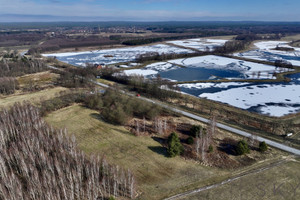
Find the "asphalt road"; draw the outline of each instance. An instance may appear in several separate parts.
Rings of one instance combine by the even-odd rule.
[[[205,123],[209,123],[210,121],[211,120],[196,115],[182,110],[176,108],[147,98],[143,97],[139,97],[140,99],[159,105],[164,108],[165,108],[174,112],[198,121],[204,122]],[[268,145],[287,152],[300,156],[300,150],[288,146],[277,142],[271,141],[273,140],[268,139],[258,136],[255,135],[255,138],[260,142],[265,141]],[[228,131],[245,137],[249,137],[253,136],[253,134],[225,125],[220,123],[216,123],[217,127]],[[104,84],[93,81],[92,82],[100,86],[108,88],[109,86]],[[132,94],[122,91],[122,93],[125,93],[131,96],[133,96]]]
[[[168,105],[163,104],[163,103],[152,100],[144,97],[138,97],[141,99],[148,102],[154,103],[161,106],[162,107],[182,115],[201,122],[208,123],[210,122],[210,120],[196,115],[176,108]],[[258,136],[255,135],[255,137],[259,142],[265,141],[268,145],[295,155],[300,156],[300,150],[297,149],[292,147],[287,146],[287,145],[272,141],[273,140],[268,139]],[[228,131],[245,137],[249,137],[253,136],[253,134],[225,125],[220,123],[216,123],[217,127]],[[94,81],[90,81],[93,83],[100,86],[105,88],[109,88],[109,86],[105,84]],[[131,96],[135,96],[134,95],[124,91],[120,91],[123,93]],[[50,68],[59,70],[58,68],[51,66],[47,66]]]

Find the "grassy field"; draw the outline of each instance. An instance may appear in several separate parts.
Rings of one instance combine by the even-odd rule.
[[[62,91],[66,91],[67,89],[68,88],[58,87],[53,87],[55,88],[50,88],[43,90],[35,92],[27,93],[15,94],[7,96],[4,96],[0,97],[0,109],[6,107],[12,106],[15,103],[19,102],[28,101],[33,104],[40,102],[41,98],[44,100],[46,100],[55,97],[55,95]]]
[[[295,34],[297,35],[292,35],[281,38],[281,40],[285,41],[289,41],[300,40],[300,34]]]
[[[166,151],[161,144],[150,137],[137,137],[130,134],[128,130],[121,126],[114,126],[103,121],[97,111],[90,110],[79,105],[75,105],[53,112],[46,117],[46,121],[55,127],[60,128],[67,128],[69,132],[75,135],[80,149],[89,154],[97,154],[104,155],[111,163],[116,164],[124,168],[130,168],[135,174],[137,178],[139,189],[141,193],[140,199],[160,199],[185,191],[219,182],[238,172],[236,171],[223,170],[204,166],[192,160],[185,160],[181,158],[170,158],[166,157]]]
[[[111,86],[115,84],[116,83],[105,79],[98,78],[100,79],[97,79],[97,82],[105,84]]]
[[[203,191],[197,194],[192,195],[180,200],[197,200],[201,199],[212,200],[222,200],[226,199],[237,200],[237,199],[250,200],[258,199],[263,200],[278,200],[282,199],[291,200],[295,200],[300,199],[300,164],[299,160],[293,160],[265,171],[247,176],[229,183],[210,190]]]
[[[59,76],[58,74],[52,73],[49,71],[46,71],[37,73],[32,74],[28,74],[23,76],[18,77],[17,79],[21,88],[26,87],[31,84],[32,85],[36,85],[41,88],[46,87],[50,86],[48,85],[53,85],[53,83]]]

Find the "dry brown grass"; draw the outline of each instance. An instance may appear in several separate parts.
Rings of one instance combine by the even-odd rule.
[[[11,106],[16,103],[19,102],[28,101],[33,104],[35,104],[39,103],[41,99],[45,100],[50,99],[56,96],[59,92],[68,90],[67,88],[59,87],[53,87],[55,88],[50,88],[43,90],[35,92],[27,93],[19,93],[7,96],[1,97],[0,98],[0,109],[3,108]]]
[[[136,175],[138,182],[139,190],[141,193],[140,199],[161,199],[178,193],[224,180],[233,174],[238,173],[239,169],[234,171],[226,170],[204,166],[193,160],[186,160],[179,157],[169,159],[166,155],[166,150],[161,144],[150,137],[138,137],[134,136],[122,126],[117,126],[104,122],[97,111],[91,110],[78,105],[74,105],[54,112],[50,114],[46,117],[46,121],[55,127],[63,128],[65,127],[76,136],[80,149],[89,154],[103,154],[110,163],[119,165],[125,168],[130,168]],[[176,119],[182,122],[196,123],[195,121],[183,117]],[[275,150],[273,160],[278,152]],[[246,168],[241,168],[240,170],[246,170]]]
[[[25,87],[30,84],[36,84],[40,87],[46,87],[50,85],[53,85],[53,81],[55,81],[59,76],[58,74],[52,73],[49,71],[44,71],[46,72],[42,72],[31,74],[25,75],[17,78],[17,79],[19,83],[21,88],[24,87]]]
[[[246,176],[240,179],[213,189],[204,191],[194,195],[192,195],[181,199],[188,200],[197,200],[201,199],[212,200],[221,200],[225,199],[240,200],[278,200],[282,199],[295,200],[300,199],[300,170],[299,172],[300,165],[299,161],[295,160],[296,161],[290,161],[284,164],[275,167],[268,170]]]

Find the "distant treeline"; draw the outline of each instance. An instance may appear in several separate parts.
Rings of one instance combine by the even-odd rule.
[[[38,41],[42,40],[44,37],[44,33],[30,32],[11,32],[1,33],[0,31],[0,46],[3,47],[19,46],[24,45],[34,45],[38,43]]]
[[[147,39],[142,39],[130,40],[122,42],[122,44],[131,46],[136,45],[142,45],[152,43],[159,42],[163,41],[163,38],[151,38]]]
[[[234,40],[230,40],[226,42],[223,46],[219,47],[217,47],[214,51],[214,53],[220,53],[225,54],[232,53],[246,49],[253,41],[258,40],[276,40],[280,39],[282,35],[278,34],[276,34],[268,35],[267,37],[254,34],[242,34],[240,35],[236,36]]]
[[[173,91],[178,89],[176,86],[175,88],[173,83],[167,80],[161,79],[162,78],[158,77],[155,79],[150,80],[146,79],[142,76],[126,76],[128,75],[122,73],[118,73],[118,71],[108,68],[106,69],[102,69],[100,72],[100,76],[105,79],[114,81],[123,84],[128,85],[130,89],[131,90],[144,95],[147,96],[152,96],[161,100],[165,100],[179,95],[179,93]],[[161,88],[164,87],[166,88]]]
[[[31,55],[48,51],[56,51],[63,48],[75,48],[91,46],[94,46],[111,45],[120,43],[116,40],[112,40],[108,37],[88,36],[89,37],[83,36],[70,37],[68,36],[60,35],[53,38],[50,38],[44,42],[40,45],[32,48],[28,51],[28,54],[32,54]]]
[[[43,71],[47,70],[47,66],[46,66],[45,62],[39,59],[28,59],[25,57],[14,57],[10,59],[5,59],[5,58],[1,61],[0,62],[0,77],[11,77],[22,76],[22,75],[34,73]]]
[[[10,56],[10,54],[7,56],[4,55],[4,57],[0,63],[0,94],[13,94],[18,87],[18,82],[15,77],[24,75],[43,71],[47,70],[47,66],[46,65],[42,60],[34,59],[28,59],[25,57],[16,56],[12,54]]]

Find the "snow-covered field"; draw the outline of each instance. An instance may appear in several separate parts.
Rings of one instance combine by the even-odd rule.
[[[205,98],[221,102],[240,108],[244,109],[248,109],[256,107],[261,113],[270,115],[271,116],[283,116],[288,114],[295,113],[300,111],[300,85],[293,84],[289,85],[285,84],[262,84],[264,85],[243,86],[236,88],[229,89],[214,93],[202,93],[199,97]]]
[[[289,45],[289,42],[281,41],[261,41],[263,42],[258,42],[254,44],[257,49],[239,53],[234,54],[235,56],[248,58],[258,60],[262,60],[269,61],[273,62],[277,60],[285,60],[293,64],[293,65],[300,66],[300,48],[292,47]],[[294,48],[294,51],[284,51],[274,50],[277,46],[280,47]]]
[[[131,47],[125,48],[109,49],[93,51],[79,52],[60,53],[48,54],[43,54],[43,56],[50,57],[55,57],[60,61],[79,66],[85,66],[85,63],[98,64],[113,64],[123,62],[127,62],[134,61],[136,57],[142,54],[153,52],[156,52],[160,54],[166,53],[167,54],[176,53],[174,54],[191,53],[194,51],[186,49],[175,47],[169,45],[161,44],[147,46]]]
[[[146,69],[150,70],[148,69],[159,71],[164,71],[176,69],[180,68],[176,65],[166,62],[156,62],[158,63],[154,63],[146,66],[145,69]]]
[[[184,84],[178,84],[178,86],[182,88],[193,89],[197,89],[214,88],[227,88],[231,86],[242,86],[247,85],[250,83],[233,82],[222,82],[220,83],[200,83]]]
[[[149,69],[145,70],[146,69],[132,69],[130,70],[124,70],[123,72],[128,76],[140,75],[143,76],[155,75],[158,74],[158,71],[153,70]]]
[[[166,71],[179,68],[179,67],[170,63],[164,62],[159,62],[151,64],[150,64],[145,67],[142,69],[132,69],[122,71],[127,75],[129,76],[136,75],[140,75],[144,76],[155,75],[159,73],[159,72]]]
[[[216,39],[212,39],[199,38],[195,39],[189,39],[172,41],[166,42],[168,43],[184,47],[196,49],[202,51],[212,51],[217,47],[222,46],[229,40]]]

